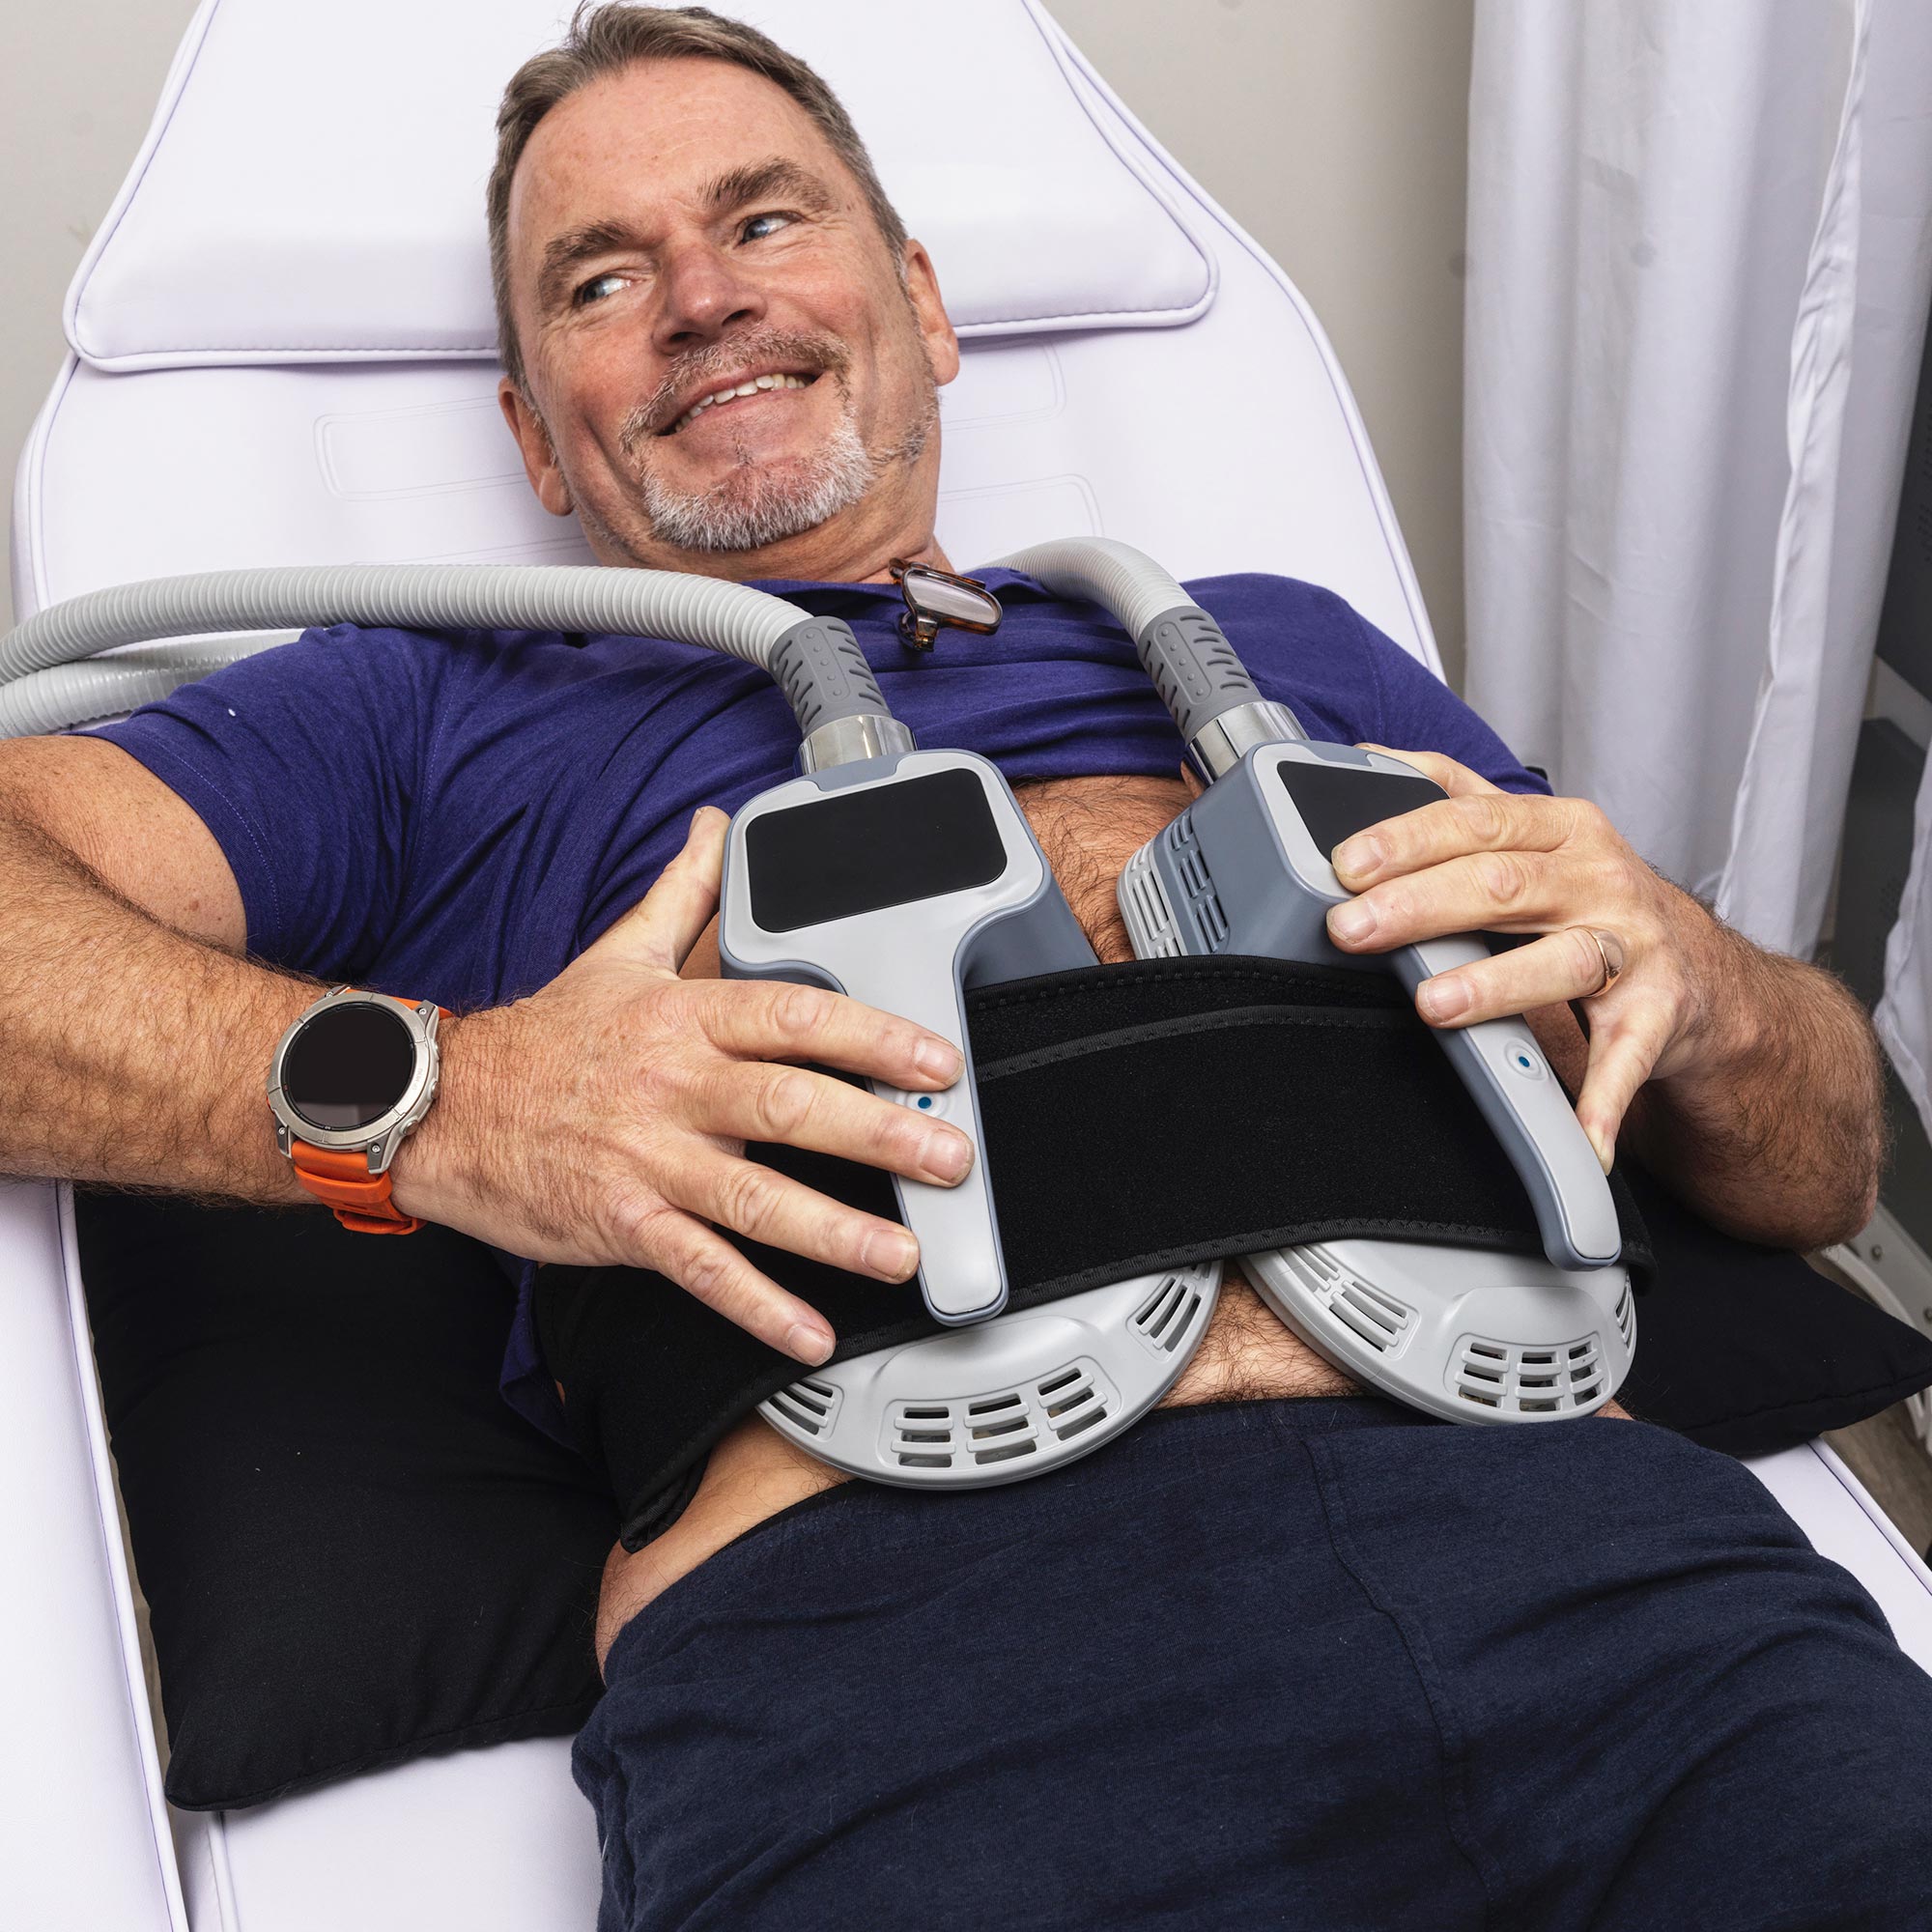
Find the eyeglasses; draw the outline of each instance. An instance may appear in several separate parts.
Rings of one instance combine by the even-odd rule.
[[[899,558],[889,562],[890,575],[898,583],[906,608],[896,622],[900,638],[913,648],[929,652],[941,628],[954,628],[985,636],[997,631],[1004,614],[998,599],[979,581]]]

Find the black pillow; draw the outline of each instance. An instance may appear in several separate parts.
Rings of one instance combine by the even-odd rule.
[[[108,1418],[153,1628],[172,1748],[166,1791],[185,1809],[243,1805],[436,1750],[576,1730],[598,1694],[591,1635],[601,1565],[618,1528],[614,1504],[585,1464],[513,1415],[496,1390],[511,1291],[486,1249],[437,1228],[403,1240],[347,1236],[326,1214],[207,1208],[166,1199],[83,1194],[78,1203],[81,1254]],[[1659,1255],[1659,1287],[1639,1298],[1637,1363],[1621,1395],[1632,1411],[1734,1454],[1761,1454],[1876,1412],[1932,1381],[1932,1342],[1811,1271],[1799,1257],[1729,1241],[1635,1172],[1631,1175]]]
[[[1640,1169],[1620,1165],[1651,1233],[1659,1264],[1656,1287],[1637,1297],[1636,1357],[1617,1399],[1635,1416],[1666,1425],[1706,1446],[1741,1457],[1769,1453],[1868,1417],[1932,1383],[1932,1339],[1821,1275],[1795,1253],[1748,1244],[1718,1233]]]
[[[518,1418],[497,1392],[513,1290],[486,1248],[438,1228],[405,1238],[350,1236],[327,1213],[208,1207],[153,1197],[82,1194],[76,1204],[81,1259],[108,1423],[156,1647],[171,1749],[165,1794],[184,1809],[249,1805],[343,1776],[436,1751],[577,1730],[600,1692],[591,1640],[601,1568],[617,1529],[611,1501],[581,1460]]]

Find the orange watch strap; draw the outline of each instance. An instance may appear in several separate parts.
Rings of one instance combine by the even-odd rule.
[[[423,1226],[420,1219],[404,1214],[393,1203],[390,1174],[370,1175],[366,1151],[323,1149],[298,1139],[291,1139],[291,1153],[295,1172],[302,1186],[333,1209],[337,1221],[354,1232],[381,1235],[410,1235]],[[449,1009],[437,1008],[442,1019],[450,1018]]]
[[[403,1214],[392,1203],[390,1175],[370,1176],[366,1151],[323,1150],[298,1139],[292,1142],[293,1166],[302,1185],[332,1208],[342,1225],[355,1232],[391,1235],[412,1234],[421,1226],[420,1220]]]

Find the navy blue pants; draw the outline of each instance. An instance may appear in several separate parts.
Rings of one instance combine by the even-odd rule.
[[[1745,1467],[1662,1429],[1611,1418],[1507,1428],[1455,1427],[1365,1396],[1163,1410],[1077,1465],[1038,1480],[948,1498],[851,1484],[777,1515],[675,1585],[623,1630],[608,1661],[608,1691],[576,1744],[575,1774],[598,1810],[606,1874],[600,1932],[901,1927],[910,1932],[1290,1926],[1331,1932],[1532,1932],[1932,1928],[1932,1681],[1897,1649],[1875,1605],[1850,1575],[1818,1555]]]

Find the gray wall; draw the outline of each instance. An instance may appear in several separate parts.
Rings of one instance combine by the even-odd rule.
[[[1302,286],[1334,341],[1374,438],[1451,673],[1461,676],[1463,636],[1460,513],[1461,293],[1467,83],[1473,0],[1050,0],[1059,17],[1132,109]],[[0,8],[0,258],[9,270],[0,297],[0,458],[12,463],[61,359],[60,304],[67,282],[134,154],[193,0],[14,0]],[[0,620],[12,621],[0,581]]]

